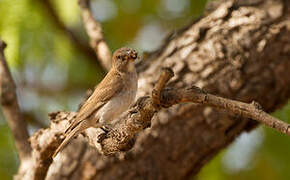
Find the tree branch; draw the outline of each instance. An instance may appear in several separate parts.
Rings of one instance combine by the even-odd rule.
[[[122,151],[128,151],[133,147],[135,135],[139,132],[148,127],[150,127],[152,117],[156,113],[161,110],[161,107],[168,108],[176,104],[188,102],[198,103],[220,108],[232,113],[238,114],[239,116],[253,119],[279,131],[286,134],[290,135],[289,128],[289,124],[283,122],[269,115],[263,111],[258,103],[254,102],[249,104],[220,97],[204,92],[203,90],[195,86],[187,88],[176,89],[172,88],[164,88],[166,84],[173,76],[173,72],[171,69],[165,68],[162,72],[158,81],[152,91],[152,97],[144,96],[138,99],[134,106],[123,115],[109,132],[100,134],[96,136],[97,133],[95,129],[90,129],[86,130],[86,135],[91,143],[98,148],[100,152],[106,155],[110,155]],[[52,162],[51,156],[62,140],[61,140],[60,136],[63,130],[68,126],[70,121],[75,117],[76,113],[72,112],[59,112],[55,113],[51,113],[50,116],[53,122],[53,132],[50,128],[36,133],[31,139],[31,143],[34,150],[34,155],[36,158],[36,165],[34,177],[38,177],[35,179],[44,179],[47,173],[48,169]],[[101,148],[96,146],[100,142]]]
[[[135,140],[135,135],[139,132],[150,126],[152,117],[163,108],[168,108],[176,104],[189,102],[212,106],[221,109],[223,109],[230,113],[233,113],[245,118],[250,118],[262,123],[269,127],[276,129],[282,133],[290,135],[289,129],[290,125],[275,118],[264,112],[259,104],[255,102],[249,104],[224,98],[210,94],[195,86],[187,88],[165,88],[166,83],[173,77],[173,71],[168,68],[164,68],[157,83],[155,85],[152,91],[152,97],[144,96],[138,99],[134,106],[126,112],[108,132],[102,133],[97,132],[97,130],[92,128],[86,130],[86,135],[90,143],[98,149],[103,155],[110,155],[122,151],[128,151],[133,147]],[[51,113],[50,116],[53,122],[53,132],[49,129],[39,132],[32,137],[31,141],[34,153],[37,157],[36,165],[37,165],[35,177],[43,177],[44,178],[52,161],[51,157],[54,151],[62,141],[61,134],[66,127],[68,126],[70,121],[75,117],[76,113],[71,112],[58,112],[56,113]],[[40,140],[45,138],[45,142]],[[100,148],[97,144],[101,144]]]
[[[86,56],[87,56],[89,60],[93,63],[100,67],[102,67],[101,66],[97,60],[96,55],[95,55],[93,50],[85,43],[81,41],[73,31],[67,27],[66,26],[60,19],[57,14],[50,1],[51,0],[40,0],[39,2],[42,4],[43,8],[47,11],[49,16],[48,16],[58,29],[68,36],[68,37],[74,46],[81,52]]]
[[[155,104],[159,106],[160,104],[161,106],[161,100],[160,102],[161,97],[161,93],[167,82],[174,76],[174,72],[169,68],[164,68],[160,77],[158,81],[154,87],[152,91],[152,99],[154,103]]]
[[[114,125],[108,133],[98,136],[94,128],[89,128],[84,134],[88,136],[88,140],[109,154],[116,152],[129,150],[133,145],[136,136],[136,142],[133,149],[128,153],[110,157],[101,156],[90,148],[85,149],[85,153],[78,153],[84,142],[81,135],[75,140],[56,158],[50,168],[46,179],[62,179],[67,176],[73,179],[87,178],[102,179],[135,179],[142,176],[148,179],[184,179],[197,173],[215,154],[234,140],[237,135],[253,126],[248,119],[217,112],[215,108],[209,108],[190,103],[182,104],[160,112],[156,114],[162,107],[168,107],[178,103],[199,101],[215,107],[225,108],[228,103],[221,103],[219,98],[215,100],[217,104],[212,105],[214,98],[191,84],[204,88],[208,92],[232,99],[238,99],[245,102],[256,100],[262,104],[266,111],[273,111],[286,102],[289,96],[289,86],[290,80],[287,72],[290,67],[287,44],[289,44],[289,14],[284,16],[285,1],[268,0],[255,7],[242,7],[234,6],[231,1],[226,1],[216,10],[193,24],[167,42],[163,49],[152,55],[139,75],[138,97],[142,96],[132,108],[120,118],[119,123]],[[52,122],[49,128],[37,132],[31,139],[33,150],[33,162],[39,160],[46,162],[61,142],[61,134],[74,117],[75,112],[59,112],[51,115]],[[170,83],[171,88],[164,88],[162,92],[153,93],[151,98],[143,95],[151,94],[156,77],[155,72],[163,65],[170,66],[176,74]],[[228,111],[251,117],[247,109],[237,109],[232,106]],[[143,128],[148,127],[154,114],[156,115],[153,122],[152,128],[142,131]],[[162,98],[156,101],[159,105],[151,105],[153,96]],[[36,166],[30,166],[28,173],[42,166],[41,162]],[[51,163],[42,165],[49,167]],[[186,96],[186,91],[191,93]],[[98,137],[102,147],[98,142]]]
[[[109,70],[111,66],[111,53],[108,46],[105,41],[103,36],[102,29],[100,23],[96,20],[94,18],[90,8],[90,1],[88,0],[78,0],[80,6],[83,22],[88,35],[90,39],[90,44],[91,46],[94,50],[99,60],[103,67],[107,70]]]
[[[23,119],[17,100],[16,92],[16,88],[15,84],[13,80],[4,56],[4,50],[6,46],[5,42],[3,42],[0,38],[0,91],[1,95],[0,102],[1,100],[2,109],[12,133],[13,134],[17,150],[21,161],[30,157],[31,149],[31,148],[28,141],[29,135],[27,129],[27,125],[25,121]]]
[[[133,139],[136,134],[146,128],[151,122],[153,115],[159,111],[161,106],[167,108],[177,104],[190,102],[193,103],[197,103],[214,107],[225,110],[227,112],[236,114],[241,117],[246,118],[250,118],[259,122],[284,134],[290,135],[290,131],[289,129],[290,125],[275,118],[263,111],[261,107],[256,101],[249,104],[224,98],[210,94],[195,86],[187,88],[176,89],[172,88],[163,89],[173,75],[173,71],[171,69],[165,68],[162,73],[152,92],[152,97],[141,97],[133,108],[129,110],[127,114],[118,120],[118,124],[110,131],[106,134],[101,135],[98,141],[102,146],[102,152],[107,155],[113,154],[120,151],[126,151],[133,147],[132,144]]]
[[[250,104],[224,98],[207,93],[201,89],[195,86],[191,86],[193,87],[177,90],[168,90],[163,93],[163,97],[162,102],[163,107],[169,107],[179,103],[192,102],[219,108],[238,115],[238,116],[255,120],[263,124],[268,127],[272,128],[284,134],[290,135],[290,124],[284,122],[274,117],[263,111],[261,105],[253,100]]]

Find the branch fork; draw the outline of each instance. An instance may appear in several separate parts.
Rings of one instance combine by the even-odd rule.
[[[195,86],[188,88],[174,89],[176,88],[165,88],[166,84],[173,76],[173,71],[169,68],[163,68],[159,79],[153,88],[151,97],[145,96],[138,99],[136,104],[123,116],[116,122],[118,122],[109,132],[105,132],[98,141],[102,146],[101,152],[106,155],[110,155],[120,151],[127,151],[133,147],[132,143],[136,134],[149,126],[150,126],[152,117],[163,108],[168,108],[176,104],[187,102],[198,103],[222,109],[240,116],[255,120],[269,127],[276,129],[282,133],[290,135],[289,129],[290,125],[275,118],[263,111],[261,105],[254,101],[249,104],[216,96],[208,93],[201,89]]]

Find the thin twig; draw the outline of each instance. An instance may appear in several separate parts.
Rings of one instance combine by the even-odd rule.
[[[93,48],[99,60],[103,67],[107,70],[109,70],[111,66],[111,52],[103,37],[102,28],[99,22],[96,20],[94,18],[90,8],[90,1],[88,0],[78,0],[80,6],[83,22],[88,35],[90,39],[90,44],[92,48]]]
[[[162,73],[158,81],[154,87],[152,91],[152,99],[154,103],[154,104],[159,105],[162,103],[160,101],[161,97],[161,93],[164,88],[166,84],[174,75],[173,71],[169,68],[163,68],[162,71]]]
[[[23,160],[29,158],[31,154],[31,149],[30,145],[28,141],[29,136],[26,123],[23,119],[19,106],[17,99],[16,92],[16,87],[10,72],[4,55],[4,50],[6,45],[0,38],[0,98],[3,112],[5,116],[14,138],[16,146],[20,159]]]
[[[43,8],[48,12],[48,16],[51,20],[51,22],[55,24],[56,28],[57,28],[62,32],[67,35],[67,36],[72,43],[76,48],[78,50],[84,54],[87,58],[84,58],[89,60],[94,64],[95,64],[99,67],[101,67],[100,63],[98,62],[95,54],[93,50],[84,42],[69,28],[62,22],[57,13],[50,0],[39,0],[41,1],[37,1],[42,4]]]
[[[214,95],[210,94],[195,86],[189,88],[173,90],[173,89],[165,91],[162,97],[164,97],[161,102],[164,107],[169,107],[176,104],[180,103],[189,102],[198,103],[215,107],[219,108],[238,115],[245,118],[249,118],[257,121],[263,124],[268,127],[275,129],[280,132],[284,134],[290,135],[290,124],[284,122],[274,117],[263,111],[261,106],[257,102],[253,102],[249,104],[237,101],[224,98]]]

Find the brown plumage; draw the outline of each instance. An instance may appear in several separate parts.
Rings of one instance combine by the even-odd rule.
[[[116,118],[127,109],[131,105],[135,98],[137,87],[137,75],[133,61],[137,58],[137,52],[130,48],[122,48],[113,53],[112,63],[112,67],[103,80],[97,86],[93,93],[83,105],[80,109],[76,117],[72,123],[65,132],[66,136],[64,140],[54,153],[53,157],[55,157],[59,151],[61,151],[71,139],[86,129],[92,127],[98,128],[104,125],[109,123]]]

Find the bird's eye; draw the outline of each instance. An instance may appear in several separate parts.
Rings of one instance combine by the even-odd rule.
[[[121,55],[118,55],[117,58],[120,59],[121,59]]]

